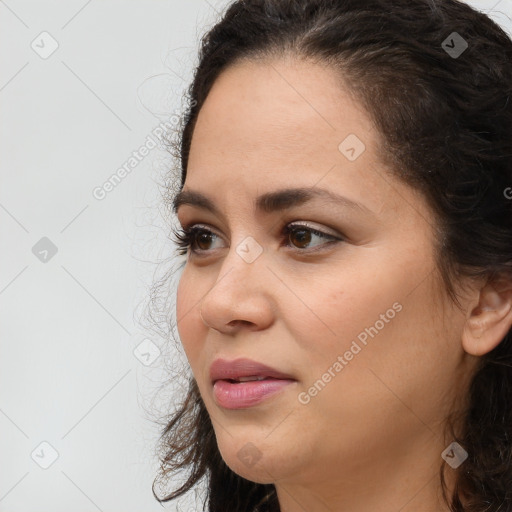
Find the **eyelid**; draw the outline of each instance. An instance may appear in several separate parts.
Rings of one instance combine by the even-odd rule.
[[[320,235],[326,237],[331,237],[334,239],[347,239],[347,237],[341,233],[335,232],[328,232],[324,227],[320,227],[307,221],[297,221],[299,220],[286,223],[281,230],[280,234],[284,233],[288,234],[291,229],[297,227],[297,228],[304,227],[322,234]],[[220,238],[224,237],[214,228],[207,224],[190,222],[191,223],[185,223],[182,227],[183,231],[188,231],[193,228],[195,230],[204,229],[211,232]]]
[[[191,224],[187,224],[182,228],[186,231],[188,231],[192,229],[197,230],[203,229],[211,232],[220,238],[223,238],[215,229],[210,226],[206,224],[198,223],[189,223]]]
[[[321,225],[297,219],[293,221],[287,221],[284,227],[296,227],[294,226],[302,227],[306,227],[312,230],[316,230],[321,232],[326,235],[330,236],[343,238],[347,238],[343,233],[331,228]],[[211,231],[215,233],[216,235],[221,236],[217,230],[210,225],[199,222],[188,222],[183,224],[179,223],[182,229],[187,230],[194,228],[203,228]]]
[[[305,227],[313,231],[319,231],[323,235],[335,238],[346,238],[343,234],[336,232],[328,232],[325,227],[321,227],[315,224],[313,224],[307,221],[294,221],[288,222],[285,226],[285,228],[301,227]],[[334,230],[329,230],[332,231]]]

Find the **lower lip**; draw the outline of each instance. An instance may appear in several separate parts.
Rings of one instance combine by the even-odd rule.
[[[258,404],[266,399],[282,390],[287,386],[296,381],[292,380],[268,379],[269,380],[251,381],[235,383],[224,380],[219,380],[214,383],[213,390],[216,401],[220,406],[229,409],[234,409],[247,408]]]

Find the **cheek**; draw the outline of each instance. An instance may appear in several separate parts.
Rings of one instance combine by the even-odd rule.
[[[309,418],[323,417],[323,425],[317,426],[328,436],[329,430],[337,429],[345,434],[338,442],[343,449],[350,454],[355,440],[360,444],[377,449],[384,439],[390,444],[418,427],[418,417],[428,422],[439,413],[438,403],[443,391],[432,376],[440,370],[434,348],[425,344],[429,332],[419,332],[416,327],[417,311],[414,305],[406,303],[390,309],[387,300],[366,309],[365,314],[358,310],[358,304],[343,298],[342,302],[354,316],[346,318],[340,315],[331,317],[339,336],[334,342],[317,335],[311,341],[317,344],[315,350],[308,353],[308,363],[302,384],[299,411]],[[388,322],[380,318],[381,312]],[[426,388],[430,394],[425,396]]]
[[[424,355],[425,346],[423,342],[435,328],[433,321],[427,322],[425,312],[425,302],[420,289],[409,295],[410,289],[402,282],[397,274],[386,273],[381,275],[373,274],[369,280],[363,275],[341,281],[337,287],[332,285],[327,291],[323,301],[323,318],[336,335],[317,340],[324,347],[324,354],[328,354],[332,363],[339,356],[343,356],[345,368],[362,368],[368,378],[368,367],[392,372],[397,368],[407,364],[419,365],[419,354]]]
[[[200,296],[194,291],[194,287],[185,270],[178,284],[176,295],[176,312],[177,328],[181,343],[188,359],[192,367],[193,367],[201,348],[196,340],[200,340],[199,331],[204,325],[201,320],[199,314],[199,302]]]
[[[399,302],[400,294],[397,290],[396,283],[388,276],[378,276],[367,268],[365,272],[344,272],[342,268],[329,272],[330,279],[310,290],[302,290],[302,295],[308,298],[306,302],[310,309],[308,319],[313,315],[318,328],[312,329],[310,323],[306,338],[315,337],[314,345],[322,345],[324,355],[329,353],[342,354],[351,347],[352,341],[357,340],[362,348],[371,339],[382,336],[396,320],[400,315],[401,306]]]
[[[189,292],[190,288],[186,284],[186,278],[183,274],[177,286],[176,299],[176,317],[177,327],[180,337],[182,341],[188,337],[183,335],[186,329],[186,313],[190,308],[190,301]]]
[[[439,363],[438,341],[432,339],[439,327],[431,308],[430,293],[425,283],[411,292],[415,282],[410,272],[407,277],[402,271],[377,274],[371,272],[348,275],[338,272],[336,281],[331,280],[307,295],[309,308],[317,314],[316,324],[324,328],[300,329],[303,335],[296,338],[311,362],[305,372],[305,385],[309,387],[320,380],[319,387],[328,388],[332,391],[324,394],[325,399],[335,398],[335,393],[349,390],[349,396],[356,390],[360,400],[364,395],[378,393],[385,386],[375,375],[379,376],[397,391],[408,391],[402,387],[406,381],[412,390],[414,380],[426,385]],[[357,409],[360,405],[357,401],[352,405]],[[345,397],[350,402],[350,396]]]

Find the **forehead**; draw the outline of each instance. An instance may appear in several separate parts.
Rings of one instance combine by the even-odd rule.
[[[242,61],[226,69],[216,80],[199,114],[194,135],[223,146],[229,141],[242,143],[244,147],[233,147],[232,150],[249,150],[256,146],[260,152],[264,149],[303,153],[316,149],[320,146],[333,149],[332,141],[340,143],[350,132],[365,141],[367,147],[372,145],[373,125],[368,115],[334,72],[325,65],[289,57],[279,60]],[[337,150],[338,143],[333,148]]]
[[[374,212],[381,212],[387,206],[395,210],[400,207],[407,192],[402,184],[391,180],[378,156],[380,138],[371,118],[334,72],[325,66],[314,62],[287,58],[279,60],[242,61],[227,69],[218,77],[199,113],[192,139],[184,188],[203,192],[219,203],[231,201],[235,205],[243,197],[246,205],[263,192],[291,187],[309,187],[320,186],[364,204]],[[353,146],[358,152],[355,158],[348,158],[346,150]]]

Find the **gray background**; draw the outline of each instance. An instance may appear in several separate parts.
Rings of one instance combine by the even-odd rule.
[[[1,156],[0,219],[2,262],[0,269],[0,512],[92,511],[119,512],[162,510],[150,491],[158,464],[154,452],[159,429],[154,420],[166,406],[157,393],[169,367],[175,367],[184,358],[140,325],[137,312],[146,298],[158,264],[173,251],[159,207],[161,178],[171,164],[170,156],[160,147],[153,148],[158,127],[182,109],[181,95],[190,80],[199,38],[229,2],[198,0],[72,0],[46,1],[0,0],[0,152]],[[512,33],[512,0],[470,1]],[[122,166],[131,170],[100,200],[98,189]],[[128,163],[132,154],[148,141],[149,153],[134,165]],[[185,499],[179,510],[193,510]],[[176,511],[176,501],[164,507]]]

